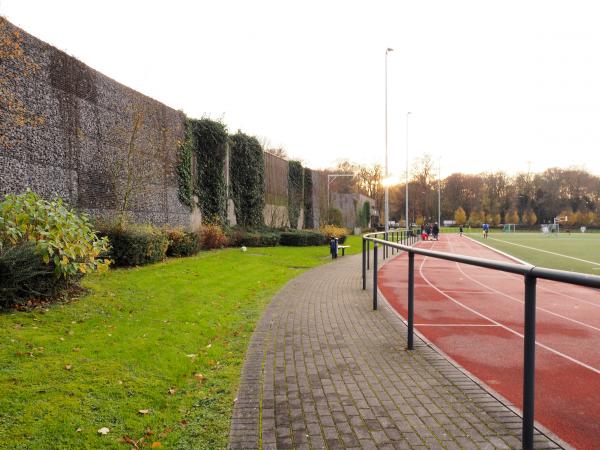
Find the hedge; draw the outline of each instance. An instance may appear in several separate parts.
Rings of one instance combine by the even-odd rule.
[[[114,227],[101,229],[100,233],[108,238],[112,247],[109,253],[109,257],[113,260],[115,266],[136,266],[154,263],[165,259],[169,242],[167,234],[163,231],[153,226],[136,226],[130,225],[126,227]]]
[[[196,255],[200,250],[201,242],[200,237],[197,233],[187,232],[181,229],[177,228],[169,231],[168,235],[169,243],[167,251],[167,256],[172,257],[182,257]]]
[[[273,232],[249,232],[244,234],[240,241],[240,245],[251,247],[273,247],[279,245],[280,241],[280,234]]]
[[[280,245],[287,246],[317,246],[325,244],[325,239],[323,235],[319,232],[307,231],[292,231],[290,232],[282,232],[280,239]]]

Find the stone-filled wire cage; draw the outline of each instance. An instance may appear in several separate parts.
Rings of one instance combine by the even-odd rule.
[[[265,172],[264,176],[265,184],[265,204],[264,217],[266,225],[274,227],[282,227],[289,226],[288,207],[288,172],[289,168],[288,161],[282,158],[266,152],[264,153],[265,163]]]

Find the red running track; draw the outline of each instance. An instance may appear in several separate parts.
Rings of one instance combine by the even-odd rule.
[[[428,339],[463,367],[518,407],[522,409],[523,346],[524,314],[524,277],[483,268],[415,255],[415,328]],[[538,279],[537,289],[536,382],[535,419],[578,449],[600,449],[600,291]],[[406,318],[407,290],[407,256],[402,254],[386,263],[379,272],[379,289],[396,311]],[[511,259],[468,238],[449,234],[441,236],[440,241],[421,242],[423,248],[504,261]]]

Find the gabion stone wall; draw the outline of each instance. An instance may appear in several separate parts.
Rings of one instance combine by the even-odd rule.
[[[20,193],[29,188],[47,197],[60,196],[72,205],[95,216],[107,217],[114,216],[116,211],[126,209],[134,221],[158,224],[188,224],[190,212],[178,201],[178,183],[175,169],[177,162],[177,143],[184,138],[184,115],[105,76],[66,54],[28,34],[0,18],[0,56],[0,183],[0,198],[9,193]]]

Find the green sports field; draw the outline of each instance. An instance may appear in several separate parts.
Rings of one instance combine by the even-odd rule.
[[[524,233],[520,232],[514,233],[493,232],[489,234],[489,238],[484,241],[482,233],[468,233],[467,235],[490,246],[509,254],[534,265],[552,268],[600,275],[600,233],[565,233],[546,235],[540,232]]]

